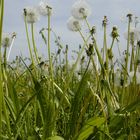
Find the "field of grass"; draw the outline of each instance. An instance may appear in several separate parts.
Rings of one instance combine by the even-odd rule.
[[[51,48],[51,33],[53,32],[51,28],[51,12],[52,8],[44,3],[41,3],[42,9],[41,13],[47,18],[48,23],[46,30],[44,27],[40,32],[44,45],[48,50],[47,59],[45,61],[38,57],[36,42],[34,38],[34,32],[35,22],[39,19],[35,9],[27,7],[23,11],[23,21],[25,24],[25,30],[30,54],[30,58],[26,58],[19,56],[12,62],[8,61],[10,53],[9,51],[17,34],[7,35],[3,36],[3,24],[4,0],[0,0],[0,5],[0,139],[3,140],[140,140],[140,57],[140,32],[135,26],[133,30],[132,27],[135,24],[133,20],[134,16],[129,13],[125,16],[128,22],[128,29],[125,35],[126,39],[126,49],[122,54],[118,47],[118,52],[113,52],[113,47],[115,43],[119,42],[119,33],[116,26],[112,27],[112,31],[109,38],[107,35],[107,17],[105,16],[102,23],[104,35],[102,51],[100,51],[101,47],[98,44],[96,37],[96,28],[89,23],[87,18],[89,13],[87,4],[80,4],[73,6],[72,17],[69,19],[67,24],[69,29],[75,32],[78,32],[83,40],[76,55],[75,61],[71,63],[68,58],[69,50],[69,46],[63,46],[56,34],[56,44],[58,47],[57,53],[52,55]],[[85,36],[80,23],[82,20],[88,28],[89,34]],[[114,57],[115,53],[119,53],[119,58],[115,60]],[[106,43],[108,39],[112,40],[111,44]]]

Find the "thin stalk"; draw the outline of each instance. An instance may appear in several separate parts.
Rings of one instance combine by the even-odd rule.
[[[90,36],[88,36],[86,40],[86,43],[85,41],[82,47],[81,46],[80,52],[79,52],[75,63],[72,67],[72,70],[70,71],[69,78],[67,81],[66,85],[65,86],[64,93],[63,91],[64,95],[62,98],[61,98],[59,103],[60,105],[56,111],[56,118],[59,112],[59,110],[65,98],[66,93],[69,87],[69,85],[72,80],[72,76],[75,70],[78,63],[79,62],[82,55],[84,51],[86,45],[90,38]]]
[[[7,48],[5,46],[4,51],[4,56],[3,54],[4,62],[4,67],[6,71],[7,61],[6,57],[7,53]]]
[[[3,89],[2,82],[3,84],[2,73],[2,64],[1,66],[2,62],[2,58],[1,55],[2,57],[1,48],[2,34],[3,26],[3,22],[4,8],[4,0],[1,0],[0,3],[0,136],[2,133],[2,110],[3,104],[2,106],[3,102],[2,104],[3,100]],[[0,139],[2,139],[1,136]]]
[[[7,56],[7,61],[9,61],[10,54],[12,49],[15,38],[16,37],[13,37],[12,42],[9,49]]]
[[[90,32],[91,28],[90,25],[86,17],[85,20],[85,21]]]
[[[32,52],[31,45],[29,37],[28,28],[26,18],[26,16],[24,16],[24,20],[26,32],[26,34],[28,45],[29,50],[30,54],[30,56],[33,66],[34,64],[34,60]]]
[[[112,50],[114,44],[115,38],[113,38],[112,41],[111,45],[110,50]]]
[[[118,40],[117,42],[118,48],[119,56],[121,56],[120,46],[119,45]]]
[[[52,63],[51,50],[50,40],[51,42],[50,38],[51,30],[51,15],[49,14],[48,16],[48,40],[47,44],[48,50],[49,64],[49,71],[51,76],[52,82],[51,81],[52,85],[53,95],[54,93],[54,89],[53,80],[54,82],[53,75],[53,68]],[[48,13],[51,13],[50,12],[49,10],[51,10],[48,6]],[[53,97],[54,99],[54,94]]]
[[[131,58],[130,65],[130,73],[132,71],[134,67],[133,68],[134,64],[134,43],[133,41],[132,46]]]
[[[102,68],[103,68],[103,61],[99,51],[98,48],[95,37],[92,35],[94,43],[95,43],[95,47],[94,45],[96,52],[96,53],[98,57],[98,59]],[[91,28],[89,23],[86,17],[85,20],[85,21],[89,30],[90,32],[91,30]]]
[[[66,62],[66,76],[68,73],[68,46],[66,46],[65,56]]]
[[[31,26],[32,38],[32,42],[35,55],[38,65],[40,62],[38,56],[35,42],[34,33],[34,24],[32,22]]]
[[[108,56],[107,43],[106,30],[106,24],[104,24],[104,42],[103,47],[105,51],[105,55],[106,61],[105,60],[106,64],[106,71],[108,75]]]
[[[95,62],[92,55],[91,57],[90,55],[92,63],[96,72],[96,73],[98,76],[98,72],[96,67]],[[87,45],[86,40],[84,36],[80,30],[79,31],[79,32],[84,42],[85,43],[86,43],[87,50],[89,48],[88,43]]]
[[[122,99],[122,105],[125,103],[123,102],[126,97],[125,98],[126,94],[124,93],[126,93],[125,89],[125,85],[127,82],[127,77],[128,71],[127,73],[128,69],[128,61],[129,53],[130,39],[130,31],[131,23],[131,19],[129,16],[128,23],[128,33],[127,42],[127,46],[126,59],[125,67],[124,72],[124,80],[123,89],[123,93],[121,99],[122,97],[121,101]]]
[[[130,38],[130,27],[131,23],[130,25],[131,21],[129,18],[128,27],[128,34],[127,43],[127,47],[126,58],[126,62],[125,67],[127,72],[128,66],[128,62],[129,52]],[[126,80],[126,75],[128,74],[125,74],[125,79],[123,80]]]

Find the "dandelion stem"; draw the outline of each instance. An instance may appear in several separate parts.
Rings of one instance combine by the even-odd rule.
[[[50,42],[51,40],[50,41],[51,29],[51,16],[52,15],[48,14],[48,43],[47,41],[48,50],[49,64],[49,70],[51,77],[51,82],[53,94],[53,102],[54,100],[54,93],[55,95],[54,91],[54,87],[53,82],[54,82],[53,75],[53,68],[52,63],[51,50],[51,46]],[[50,13],[50,9],[51,10],[48,6],[48,13]]]
[[[110,50],[112,50],[114,43],[115,39],[113,37],[111,45]]]
[[[128,17],[128,31],[127,44],[126,57],[125,67],[124,72],[124,78],[123,89],[122,100],[122,104],[123,106],[123,102],[125,98],[126,93],[125,95],[125,86],[127,82],[127,78],[128,72],[127,74],[128,66],[128,62],[129,52],[130,38],[130,33],[131,21],[131,17]]]
[[[26,34],[28,45],[29,50],[32,63],[34,66],[34,60],[32,52],[31,45],[29,37],[28,28],[26,18],[26,16],[24,16],[24,20],[25,24]]]
[[[89,48],[88,43],[87,45],[86,40],[84,36],[80,30],[79,31],[79,32],[84,42],[85,44],[86,42],[87,50]],[[98,74],[97,69],[92,55],[91,57],[90,55],[92,63],[96,72],[96,73],[98,76],[97,72]]]
[[[7,57],[7,61],[9,61],[10,54],[12,49],[15,38],[16,37],[13,37],[11,45],[10,45]]]
[[[6,57],[7,53],[7,48],[5,46],[4,51],[4,56],[3,54],[4,62],[4,67],[6,70],[7,61]]]
[[[103,49],[105,54],[105,58],[104,59],[106,58],[106,70],[108,74],[108,56],[107,43],[106,30],[106,25],[107,27],[106,23],[103,24],[104,30],[104,38]]]
[[[2,62],[2,58],[1,55],[2,57],[1,50],[1,45],[2,37],[3,23],[4,8],[4,0],[1,0],[0,3],[0,136],[2,133],[2,108],[3,104],[2,106],[3,102],[2,104],[3,100],[3,89],[2,82],[3,84],[2,73],[2,64],[1,66]],[[0,139],[2,139],[1,137]]]
[[[39,60],[36,47],[34,35],[34,24],[32,22],[31,25],[32,38],[33,47],[36,59],[39,65],[39,62],[40,64]]]
[[[128,33],[127,46],[126,59],[126,67],[125,67],[127,71],[128,66],[128,62],[129,52],[130,38],[130,25],[131,21],[129,17],[128,28]]]
[[[133,69],[134,63],[134,42],[132,42],[132,50],[131,55],[130,68],[130,73]]]

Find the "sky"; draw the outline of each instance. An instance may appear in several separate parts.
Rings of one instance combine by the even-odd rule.
[[[119,28],[120,38],[121,50],[125,50],[125,41],[123,38],[123,32],[125,32],[127,27],[127,20],[125,16],[126,16],[128,12],[131,12],[136,16],[140,17],[140,10],[139,6],[140,4],[140,0],[87,0],[87,1],[90,5],[92,10],[92,14],[88,19],[91,25],[92,25],[96,26],[97,32],[97,38],[99,46],[102,47],[103,32],[102,23],[103,17],[106,15],[108,19],[108,25],[107,29],[108,37],[108,44],[111,44],[110,39],[111,41],[110,35],[112,27],[115,25]],[[10,57],[11,60],[15,58],[17,56],[22,54],[23,56],[28,57],[29,55],[26,38],[24,23],[22,15],[23,8],[27,6],[36,6],[39,4],[40,0],[5,0],[5,8],[4,23],[4,27],[3,31],[7,33],[17,32],[17,37],[15,40]],[[56,32],[57,35],[61,37],[61,41],[65,47],[66,44],[70,45],[69,46],[69,50],[78,50],[79,43],[80,44],[82,44],[82,40],[79,34],[74,32],[69,31],[66,24],[68,19],[71,15],[71,9],[72,5],[77,1],[75,0],[48,0],[48,3],[52,6],[53,10],[53,13],[51,19],[51,25],[52,29]],[[47,55],[47,49],[42,40],[40,35],[39,34],[40,29],[44,28],[42,27],[47,27],[47,19],[46,17],[42,17],[39,19],[41,20],[36,23],[35,28],[35,33],[37,48],[39,52],[40,55],[46,57]],[[51,47],[53,52],[57,50],[57,47],[54,43],[55,39],[52,34],[51,41]],[[85,32],[89,32],[88,31],[85,26]],[[71,56],[73,54],[70,54],[70,58]]]

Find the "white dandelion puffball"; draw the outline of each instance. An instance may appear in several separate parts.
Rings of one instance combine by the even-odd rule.
[[[130,30],[130,41],[136,41],[140,40],[140,30],[134,27],[131,27]],[[128,32],[127,30],[124,34],[125,39],[127,40],[128,38]]]
[[[39,19],[39,14],[37,10],[37,8],[33,7],[25,7],[24,10],[24,16],[26,16],[26,19],[27,23],[34,23],[38,21]]]
[[[77,31],[81,30],[81,26],[79,20],[75,19],[74,17],[70,17],[67,22],[67,26],[69,30],[73,31]]]
[[[38,10],[39,10],[40,15],[45,16],[51,15],[52,13],[52,9],[48,4],[46,1],[41,1],[39,4]]]
[[[136,77],[134,77],[135,73],[136,72],[132,71],[129,73],[130,82],[133,82],[133,78],[136,78],[136,83],[139,84],[140,84],[140,72],[137,71],[136,73]]]
[[[12,42],[12,34],[7,33],[3,33],[2,38],[2,47],[10,47],[10,46]]]
[[[79,20],[81,20],[87,17],[91,14],[91,10],[89,5],[87,4],[88,3],[82,0],[78,0],[80,1],[75,2],[73,6],[72,7],[71,13],[73,17]]]

